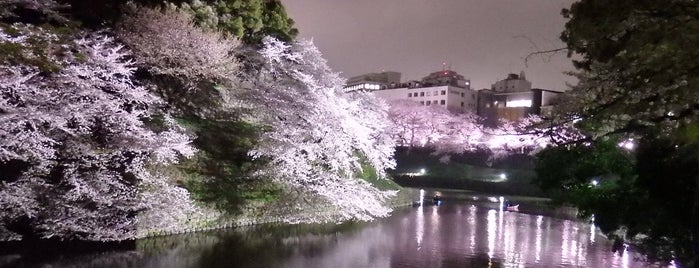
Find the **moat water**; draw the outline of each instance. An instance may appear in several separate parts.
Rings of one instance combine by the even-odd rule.
[[[634,259],[633,255],[627,251],[620,253],[611,252],[611,243],[591,224],[553,211],[536,204],[520,203],[520,212],[502,211],[495,197],[456,192],[444,192],[441,205],[436,206],[427,198],[422,206],[399,209],[390,217],[367,223],[280,225],[271,225],[161,237],[138,241],[130,248],[97,252],[54,252],[50,254],[27,251],[0,254],[0,267],[296,267],[300,268],[321,267],[642,267],[643,263]]]

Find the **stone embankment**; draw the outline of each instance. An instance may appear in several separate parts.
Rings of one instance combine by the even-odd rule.
[[[315,206],[315,207],[297,212],[285,214],[277,214],[273,215],[253,209],[246,210],[241,215],[233,216],[227,216],[217,211],[201,211],[192,217],[183,227],[166,229],[153,230],[153,229],[140,230],[134,239],[139,239],[162,236],[206,231],[272,223],[297,223],[319,221],[316,219],[326,219],[330,220],[338,217],[338,212],[336,208],[328,206],[327,207]],[[387,201],[388,205],[393,208],[397,208],[411,205],[417,196],[417,190],[409,188],[403,188],[393,197]]]

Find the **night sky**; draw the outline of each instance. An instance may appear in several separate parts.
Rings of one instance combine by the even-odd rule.
[[[509,73],[518,73],[523,70],[534,87],[556,90],[567,90],[565,83],[576,81],[562,72],[572,70],[572,65],[564,52],[550,57],[537,57],[530,59],[526,68],[524,59],[530,52],[562,47],[563,43],[558,38],[566,20],[559,14],[562,8],[570,6],[573,0],[282,0],[290,17],[294,19],[301,38],[312,38],[334,70],[341,72],[345,78],[370,72],[391,71],[402,72],[402,81],[419,79],[434,71],[442,70],[444,61],[453,70],[472,80],[473,89],[489,88],[492,83],[503,78]]]

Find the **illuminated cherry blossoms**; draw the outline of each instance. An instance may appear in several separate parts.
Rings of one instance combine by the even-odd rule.
[[[260,172],[298,190],[320,196],[329,204],[338,208],[342,219],[354,219],[366,220],[387,215],[391,210],[382,202],[392,193],[378,190],[367,182],[356,178],[355,174],[362,171],[362,162],[374,167],[380,177],[385,176],[385,170],[394,167],[393,153],[394,143],[385,131],[388,126],[385,104],[369,94],[345,94],[342,88],[344,81],[329,69],[317,48],[307,41],[300,41],[289,44],[267,37],[260,52],[262,69],[258,72],[247,98],[255,104],[256,119],[271,129],[264,133],[258,146],[250,154],[257,158],[269,159],[269,166]]]
[[[455,114],[440,106],[424,106],[412,101],[391,101],[389,116],[394,125],[391,134],[400,146],[411,147],[430,147],[435,148],[437,153],[458,153],[480,149],[488,149],[497,157],[513,153],[532,153],[552,144],[564,143],[568,141],[580,139],[583,135],[570,125],[549,126],[545,120],[538,116],[532,115],[513,122],[507,121],[502,121],[497,128],[488,128],[483,126],[479,117],[470,113],[460,114]]]
[[[167,115],[154,113],[160,100],[131,80],[133,69],[126,50],[107,36],[100,34],[80,34],[81,38],[69,40],[40,28],[18,25],[12,33],[0,30],[0,44],[16,46],[23,60],[0,65],[0,159],[4,171],[0,188],[0,239],[21,239],[25,235],[47,238],[98,240],[119,240],[132,238],[136,232],[137,212],[148,209],[167,209],[160,219],[150,219],[153,225],[174,224],[192,210],[187,191],[171,184],[165,176],[151,172],[151,166],[171,163],[181,156],[191,156],[195,151],[189,144],[190,139]],[[150,130],[143,121],[156,116],[162,121],[157,132]]]

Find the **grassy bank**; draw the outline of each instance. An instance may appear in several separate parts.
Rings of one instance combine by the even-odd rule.
[[[515,155],[493,161],[488,156],[487,152],[474,152],[450,155],[448,161],[444,161],[444,155],[434,155],[432,150],[423,148],[414,148],[410,150],[404,148],[397,151],[396,158],[399,166],[390,173],[399,185],[407,187],[461,189],[487,193],[543,197],[545,195],[541,189],[533,184],[536,174],[533,170],[533,159],[525,155]]]

